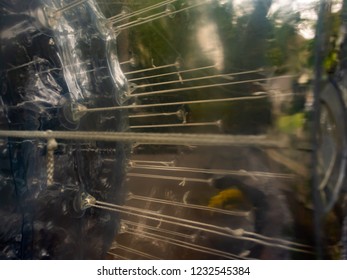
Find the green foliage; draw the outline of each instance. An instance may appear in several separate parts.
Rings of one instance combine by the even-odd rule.
[[[269,49],[267,55],[268,59],[270,60],[272,65],[277,66],[283,70],[278,72],[297,72],[308,66],[309,50],[309,41],[303,38],[298,32],[298,25],[304,21],[300,19],[300,14],[296,13],[290,14],[290,15],[283,19],[278,17],[282,15],[274,14],[271,20],[272,28],[272,39],[269,44]]]
[[[270,8],[273,4],[273,0],[254,0],[246,3],[252,6],[249,13],[241,13],[236,10],[232,1],[226,5],[220,5],[218,1],[211,1],[207,7],[189,10],[176,14],[174,18],[166,17],[128,30],[129,46],[129,52],[134,53],[139,58],[138,69],[174,63],[178,57],[182,58],[185,69],[205,66],[211,64],[196,39],[196,35],[202,25],[209,20],[217,25],[218,34],[223,50],[224,73],[236,72],[261,68],[276,69],[275,73],[262,73],[246,76],[236,76],[233,80],[249,80],[269,77],[284,73],[299,73],[305,68],[310,67],[310,53],[313,49],[312,40],[307,40],[300,35],[298,26],[303,22],[299,13],[290,11],[285,15],[278,13],[270,13]],[[189,111],[188,120],[193,122],[222,120],[224,132],[245,134],[264,133],[272,124],[272,108],[270,100],[263,99],[257,101],[199,104],[187,106]],[[149,97],[145,102],[161,102],[216,98],[224,98],[236,96],[246,96],[258,91],[266,91],[265,83],[246,83],[244,84],[198,90]],[[293,114],[279,119],[276,124],[281,131],[290,133],[301,127],[300,115]],[[137,10],[158,3],[158,0],[130,1],[124,1],[131,10]],[[225,79],[212,79],[183,84],[184,87],[203,85],[213,83],[224,83],[230,81]],[[186,79],[202,76],[214,75],[217,71],[199,72],[181,74]],[[160,83],[177,77],[164,77],[143,81],[150,83]],[[172,88],[179,86],[178,84],[171,84],[147,90],[156,90]],[[188,5],[185,0],[174,4],[177,10]],[[329,63],[333,64],[336,58],[335,54]],[[159,70],[150,73],[156,74],[163,73]]]
[[[339,47],[337,43],[338,38],[339,34],[339,30],[341,23],[341,18],[340,13],[329,13],[326,17],[326,29],[328,30],[326,38],[326,56],[324,61],[323,64],[324,69],[329,73],[333,73],[338,64],[339,60],[338,54],[339,52]]]
[[[306,120],[305,115],[304,113],[296,113],[296,114],[284,116],[281,117],[277,120],[276,125],[279,130],[280,131],[289,134],[293,134],[297,132],[298,130],[303,128]]]

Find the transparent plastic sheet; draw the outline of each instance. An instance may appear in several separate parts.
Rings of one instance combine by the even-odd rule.
[[[116,30],[122,29],[122,43],[127,40],[127,51],[119,53],[122,68],[133,89],[131,94],[136,102],[129,110],[130,131],[163,133],[188,132],[222,135],[241,135],[245,136],[266,135],[266,141],[289,144],[285,149],[271,149],[249,145],[234,147],[212,147],[186,146],[182,147],[142,145],[135,146],[130,160],[127,186],[130,194],[124,205],[183,219],[181,226],[165,216],[157,219],[123,212],[121,229],[110,252],[110,257],[121,258],[207,259],[212,258],[265,258],[276,259],[299,258],[312,258],[314,254],[312,239],[303,233],[296,235],[302,222],[297,220],[298,208],[308,212],[311,191],[309,187],[311,151],[309,147],[310,129],[306,109],[312,109],[306,99],[312,92],[312,68],[283,46],[288,34],[281,33],[288,27],[294,33],[299,30],[295,22],[294,15],[298,8],[294,4],[275,1],[194,1],[169,3],[175,6],[175,16],[140,25],[141,20],[165,10],[165,6],[152,12],[135,16],[157,2],[135,3],[127,2],[117,6],[100,1],[107,17],[125,11],[123,23],[118,17],[114,19]],[[299,249],[292,243],[283,248],[273,238],[307,244]],[[250,214],[245,218],[217,212],[221,209]],[[217,226],[220,232],[229,231],[229,235],[223,236],[210,231],[208,225]],[[199,229],[190,227],[189,221],[203,222]],[[183,110],[185,126],[177,116],[178,110]],[[261,235],[249,239],[249,232]],[[238,230],[239,235],[233,237],[232,230]],[[264,238],[271,238],[271,242],[263,244]],[[190,11],[185,8],[200,4]],[[281,57],[280,52],[287,53],[288,57]],[[235,96],[241,100],[226,100]],[[276,177],[280,174],[285,175],[287,179]],[[316,1],[309,8],[315,10]],[[189,123],[202,126],[189,127]],[[209,206],[205,210],[197,206]]]
[[[95,4],[90,0],[73,10],[51,16],[51,11],[58,9],[70,1],[1,1],[1,40],[2,112],[1,119],[2,129],[26,130],[99,131],[122,131],[127,127],[126,112],[91,115],[79,122],[71,118],[70,104],[77,101],[95,106],[116,105],[126,86],[125,77],[119,69],[118,62],[110,45],[115,44],[115,38],[104,32],[99,25],[104,19]],[[109,248],[117,229],[117,214],[96,209],[85,214],[78,206],[78,197],[85,191],[101,199],[107,198],[116,203],[122,201],[122,189],[126,156],[126,144],[97,142],[81,143],[74,141],[60,141],[54,152],[54,176],[51,185],[48,185],[48,150],[45,140],[7,138],[2,143],[1,181],[7,182],[1,186],[1,192],[5,202],[1,204],[2,217],[15,217],[11,219],[1,219],[1,258],[48,259],[88,259],[102,258]]]
[[[1,0],[1,100],[0,123],[1,135],[11,135],[1,140],[1,171],[0,236],[0,258],[49,259],[66,259],[105,258],[128,259],[272,259],[315,258],[313,218],[315,209],[311,199],[312,185],[312,125],[314,68],[313,61],[313,37],[318,15],[319,1],[277,1],[273,0],[241,1],[82,1],[58,0],[37,1]],[[321,182],[332,177],[327,193],[336,186],[334,179],[344,177],[343,168],[329,148],[334,148],[333,140],[323,131],[322,167]],[[336,257],[336,252],[326,246],[329,258]],[[328,14],[333,18],[338,14],[333,5]],[[329,176],[329,166],[334,166],[337,175]],[[325,129],[331,131],[331,125],[327,120]],[[335,190],[337,198],[341,188]]]

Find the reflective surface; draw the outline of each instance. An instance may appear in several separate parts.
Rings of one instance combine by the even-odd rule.
[[[56,1],[1,1],[1,35],[2,87],[1,96],[2,112],[1,119],[2,129],[34,131],[38,130],[89,131],[122,131],[127,127],[126,112],[107,113],[95,115],[91,114],[78,121],[73,118],[71,109],[76,100],[94,106],[116,105],[126,83],[114,53],[115,38],[103,33],[98,24],[103,18],[95,4],[81,5],[62,13],[49,14],[68,2]],[[116,202],[122,201],[122,186],[126,156],[126,144],[120,143],[84,142],[57,140],[57,146],[50,147],[45,139],[33,139],[29,138],[23,140],[16,138],[3,139],[1,143],[2,158],[1,171],[2,214],[1,229],[1,258],[48,259],[102,258],[107,251],[117,230],[117,214],[95,209],[88,211],[81,209],[79,199],[83,192]]]
[[[312,35],[316,19],[317,2],[251,1],[213,1],[209,2],[195,1],[188,3],[174,3],[177,12],[188,5],[203,4],[195,9],[178,13],[172,18],[166,18],[124,30],[119,36],[119,45],[126,44],[126,52],[119,48],[119,55],[122,68],[128,80],[134,83],[136,101],[140,106],[129,115],[159,114],[154,116],[129,119],[131,131],[145,132],[186,132],[246,135],[265,135],[269,138],[289,145],[287,149],[272,149],[252,147],[219,148],[144,146],[136,146],[130,159],[127,187],[131,193],[126,205],[184,219],[183,224],[173,224],[166,218],[159,221],[128,215],[122,216],[122,228],[110,253],[117,258],[146,258],[138,252],[150,253],[151,257],[170,259],[175,258],[201,259],[218,258],[314,258],[314,251],[310,225],[313,216],[309,206],[310,192],[309,184],[311,152],[304,147],[310,147],[310,133],[309,113],[311,108],[312,94],[313,64],[310,60],[312,55]],[[188,103],[158,108],[141,108],[142,104],[173,103],[182,101]],[[135,11],[155,3],[147,1],[142,3],[127,3],[128,10]],[[190,228],[190,220],[204,223],[197,228]],[[209,232],[209,225],[216,226],[221,234]],[[173,113],[183,109],[185,116],[183,120]],[[183,124],[204,124],[198,127],[183,126]],[[108,6],[105,10],[116,9],[123,6]],[[129,17],[128,22],[136,22],[136,17]],[[226,99],[241,96],[240,100]],[[231,230],[237,230],[239,234],[232,234]],[[243,100],[242,97],[258,97]],[[234,216],[235,212],[246,216]],[[203,103],[208,99],[216,102]],[[196,209],[197,205],[208,207]],[[197,100],[196,105],[188,102]],[[228,229],[227,237],[222,234]],[[158,68],[167,65],[164,69]]]
[[[315,165],[319,168],[320,191],[328,214],[328,241],[324,242],[324,258],[340,258],[341,223],[339,214],[331,210],[340,196],[344,177],[344,167],[338,152],[344,149],[344,135],[335,113],[329,115],[332,106],[338,106],[344,114],[343,100],[332,105],[329,87],[321,99],[321,130],[317,131],[312,117],[315,113],[314,87],[316,79],[314,38],[320,5],[319,1],[258,0],[254,1],[91,1],[0,1],[1,13],[2,66],[1,73],[1,128],[3,132],[21,130],[29,136],[2,138],[1,181],[2,200],[0,208],[2,218],[0,248],[1,258],[29,258],[78,259],[83,258],[150,259],[309,259],[318,257],[314,241],[317,229],[314,225],[314,202],[312,198]],[[341,0],[329,4],[324,12],[333,37],[323,32],[328,50],[341,25]],[[324,73],[330,73],[337,62],[335,50],[325,52]],[[312,161],[314,152],[313,136],[320,140],[318,163]],[[49,130],[67,134],[48,134],[39,136],[29,133]]]

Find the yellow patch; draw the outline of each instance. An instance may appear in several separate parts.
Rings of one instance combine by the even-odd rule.
[[[219,193],[211,198],[208,205],[209,207],[225,209],[232,209],[234,208],[241,203],[245,201],[245,198],[243,194],[240,190],[232,188],[233,189],[230,189],[224,190]]]

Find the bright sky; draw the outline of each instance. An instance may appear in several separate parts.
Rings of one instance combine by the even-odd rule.
[[[285,10],[290,9],[292,13],[292,11],[300,11],[302,19],[306,19],[307,21],[302,23],[298,26],[300,34],[305,38],[310,39],[314,37],[314,22],[317,18],[316,12],[312,8],[319,4],[320,0],[273,0],[273,3],[270,9],[270,15],[274,12],[279,9]],[[247,10],[247,6],[252,6],[247,4],[252,0],[220,0],[221,3],[226,3],[224,2],[232,1],[236,10],[247,12],[250,10]],[[332,12],[336,12],[341,9],[343,0],[333,0]]]
[[[319,4],[320,0],[273,0],[269,15],[273,14],[276,10],[280,9],[283,10],[283,15],[285,15],[287,10],[289,14],[295,11],[300,11],[301,17],[304,21],[298,25],[299,32],[305,39],[312,39],[315,35],[315,23],[317,19],[316,11],[313,8]],[[222,70],[224,66],[223,63],[224,59],[223,48],[218,32],[216,24],[205,17],[197,32],[197,41],[200,46],[201,51],[215,64],[217,70]],[[250,13],[252,8],[251,2],[254,0],[219,0],[221,4],[225,4],[229,1],[232,1],[237,13]],[[333,0],[334,3],[332,8],[333,12],[337,12],[341,8],[343,0]]]

